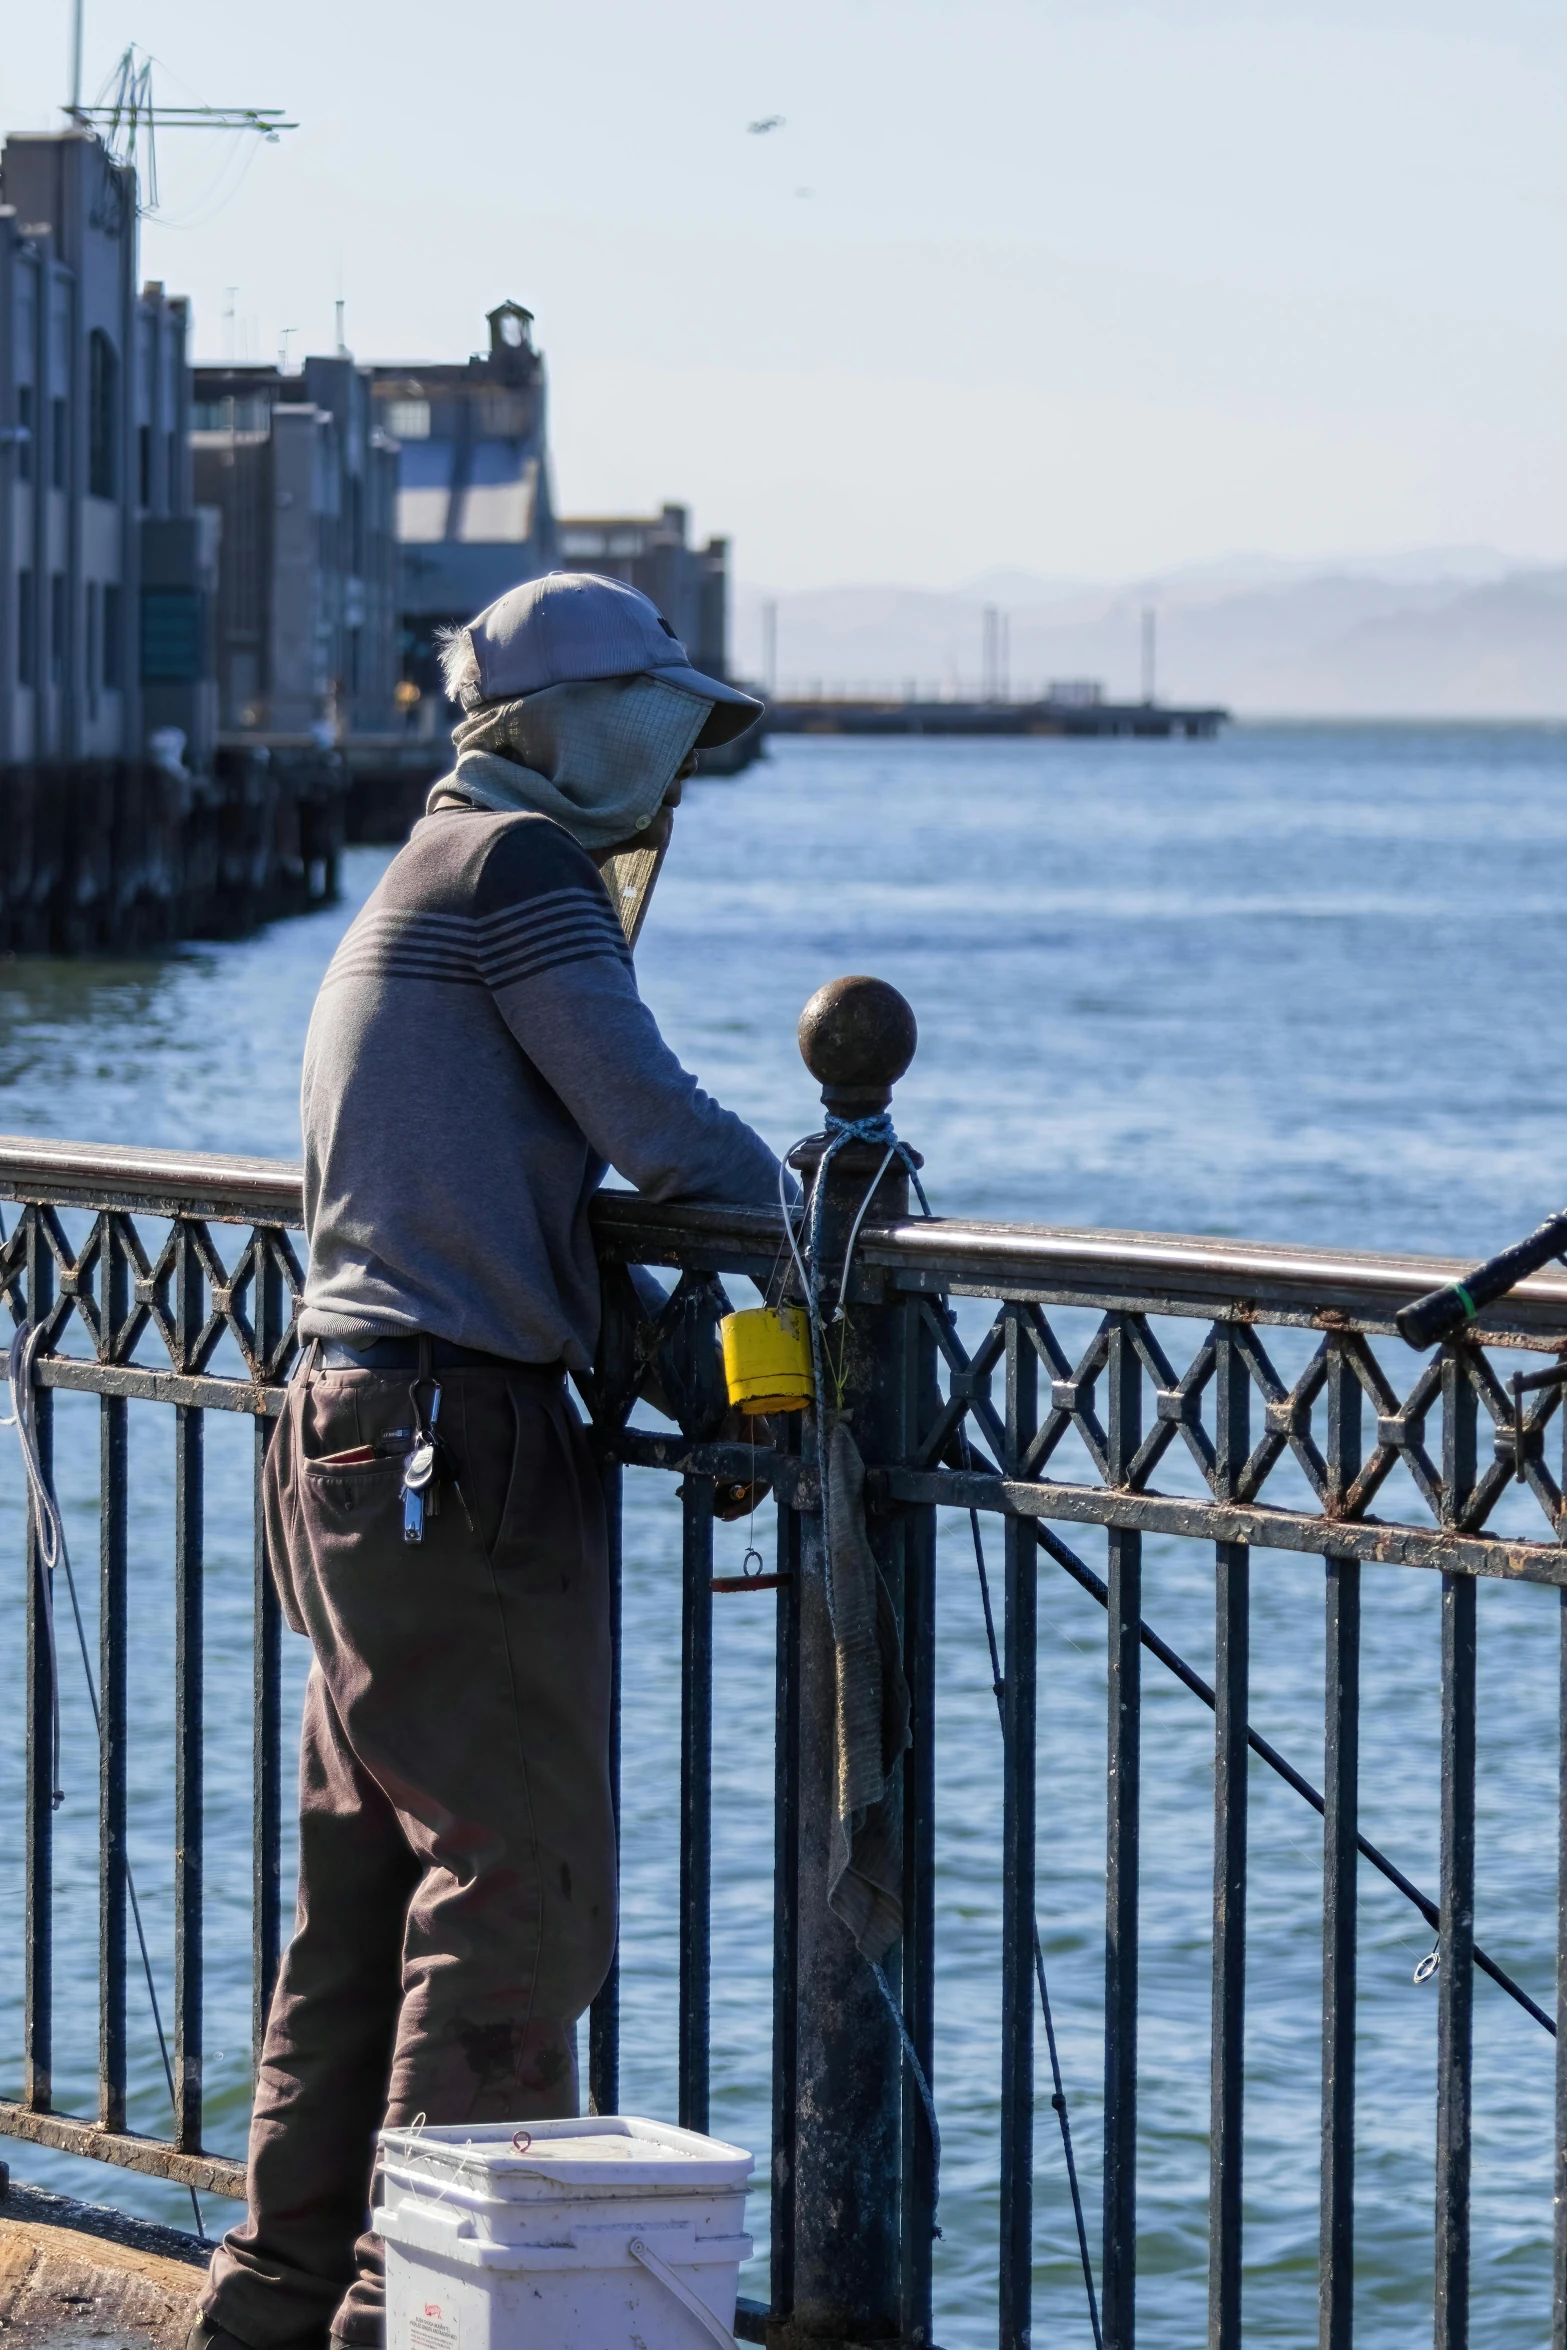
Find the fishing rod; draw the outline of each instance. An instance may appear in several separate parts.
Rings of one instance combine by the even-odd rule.
[[[1415,1300],[1396,1315],[1396,1327],[1407,1344],[1421,1350],[1459,1335],[1487,1306],[1512,1290],[1520,1281],[1554,1259],[1567,1260],[1567,1210],[1544,1221],[1533,1233],[1482,1263],[1458,1281],[1447,1283]],[[1498,1432],[1511,1440],[1514,1481],[1525,1482],[1529,1449],[1524,1400],[1528,1393],[1567,1385],[1566,1359],[1532,1375],[1514,1374],[1510,1382],[1513,1402],[1512,1426]]]
[[[1512,1290],[1522,1279],[1567,1252],[1567,1210],[1544,1221],[1534,1232],[1481,1264],[1458,1281],[1447,1283],[1415,1300],[1396,1315],[1397,1331],[1410,1346],[1419,1350],[1457,1336],[1487,1306]]]

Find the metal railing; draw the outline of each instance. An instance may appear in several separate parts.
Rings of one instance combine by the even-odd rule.
[[[1517,1432],[1497,1353],[1567,1346],[1567,1277],[1537,1274],[1396,1386],[1383,1348],[1398,1307],[1456,1269],[1444,1261],[908,1217],[905,1178],[872,1145],[849,1144],[826,1174],[823,1263],[840,1264],[849,1226],[880,1173],[841,1304],[843,1399],[867,1465],[868,1535],[898,1612],[915,1734],[902,1766],[905,1933],[888,1973],[927,2075],[934,2014],[934,1589],[938,1511],[989,1512],[1004,1531],[999,2340],[1009,2350],[1029,2342],[1033,2254],[1036,1578],[1041,1551],[1073,1557],[1052,1527],[1103,1526],[1109,1679],[1102,2291],[1104,2341],[1131,2350],[1136,2280],[1140,1655],[1142,1542],[1150,1532],[1213,1545],[1216,1624],[1209,2343],[1240,2344],[1249,1566],[1253,1546],[1322,1558],[1326,1609],[1320,2308],[1324,2350],[1350,2344],[1353,2231],[1360,1575],[1370,1561],[1441,1576],[1441,1766],[1436,2175],[1436,2345],[1467,2343],[1478,1579],[1490,1576],[1567,1588],[1563,1493],[1546,1457],[1562,1390],[1541,1391]],[[289,1164],[0,1140],[0,1197],[20,1203],[0,1246],[0,1289],[13,1321],[41,1323],[39,1430],[47,1462],[54,1393],[96,1394],[101,1425],[99,2107],[91,2119],[52,2105],[50,1663],[35,1556],[27,1564],[26,1990],[22,2097],[0,2104],[0,2133],[238,2196],[242,2170],[202,2150],[202,1424],[214,1409],[254,1418],[257,1476],[295,1349],[300,1175]],[[771,2312],[743,2303],[739,2330],[754,2340],[930,2340],[933,2168],[927,2123],[878,1988],[824,1902],[834,1673],[821,1570],[819,1490],[808,1428],[761,1452],[724,1440],[712,1335],[737,1277],[777,1293],[784,1238],[777,1216],[600,1195],[593,1212],[606,1298],[600,1358],[582,1388],[607,1498],[618,1594],[621,1471],[639,1465],[682,1478],[679,2120],[708,2122],[713,1506],[717,1485],[768,1474],[778,1495]],[[172,1409],[175,1459],[175,2134],[167,2141],[126,2130],[127,1405],[142,1398]],[[257,1533],[255,1552],[253,2010],[258,2044],[280,1952],[280,1624]],[[618,1981],[612,1976],[591,2013],[588,2075],[596,2110],[618,2105]],[[1567,2349],[1567,2203],[1558,2153],[1554,2345]],[[678,1277],[662,1313],[648,1319],[626,1267],[666,1267]],[[1287,1384],[1269,1351],[1268,1331],[1303,1333],[1304,1368]],[[1399,1520],[1373,1514],[1396,1469],[1409,1472],[1416,1507]],[[638,1396],[654,1376],[681,1432],[638,1424]],[[1507,1493],[1531,1495],[1537,1523],[1524,1534],[1492,1530]],[[1157,1326],[1185,1324],[1195,1341],[1178,1371]],[[1085,1310],[1094,1334],[1074,1356],[1060,1333]],[[1558,2069],[1557,2149],[1567,2148],[1567,2064]],[[244,1375],[211,1368],[231,1339]],[[1173,1452],[1192,1492],[1157,1472]]]

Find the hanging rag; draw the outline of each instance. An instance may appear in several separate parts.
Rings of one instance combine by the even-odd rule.
[[[835,1764],[836,1816],[830,1841],[828,1906],[850,1931],[861,1954],[875,1964],[903,1932],[902,1806],[895,1765],[911,1743],[909,1690],[903,1674],[896,1611],[867,1538],[863,1495],[865,1467],[845,1417],[832,1421],[827,1446],[828,1601],[836,1664]]]

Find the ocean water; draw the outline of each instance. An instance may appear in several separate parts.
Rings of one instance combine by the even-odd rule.
[[[797,1010],[824,978],[859,969],[891,978],[916,1006],[921,1049],[894,1105],[941,1213],[1485,1254],[1567,1197],[1561,1006],[1567,974],[1567,732],[1532,728],[1239,728],[1215,744],[783,742],[744,779],[691,790],[638,959],[644,989],[681,1056],[781,1149],[816,1123],[817,1104],[793,1043]],[[319,974],[386,853],[352,852],[340,906],[236,945],[198,946],[156,963],[0,965],[0,1128],[13,1132],[295,1155],[298,1054]],[[956,2350],[994,2338],[1001,1760],[972,1552],[963,1520],[943,1530],[938,1584],[938,2032],[935,2079],[945,2147],[936,2338]],[[1161,2350],[1204,2334],[1211,1882],[1212,1718],[1151,1660],[1145,1661],[1139,2336]],[[1321,1859],[1317,1818],[1254,1760],[1251,1770],[1245,2304],[1249,2341],[1314,2341]],[[674,2112],[679,1628],[678,1511],[665,1479],[630,1477],[626,1544],[623,2102],[629,2111]],[[1099,2181],[1105,1746],[1103,1617],[1088,1597],[1041,1566],[1038,1907],[1095,2254]],[[1392,2350],[1428,2328],[1431,2297],[1435,1996],[1410,1979],[1432,1936],[1382,1879],[1361,1872],[1356,2339]],[[713,2128],[767,2155],[772,1609],[740,1599],[716,1603]],[[208,1417],[208,2143],[240,2152],[248,2093],[249,1425]],[[1552,2006],[1558,1605],[1546,1591],[1480,1590],[1479,1939]],[[1483,1979],[1476,1984],[1474,2343],[1549,2339],[1552,2048],[1538,2027]],[[1378,1568],[1365,1575],[1362,1826],[1419,1881],[1437,1880],[1439,1635],[1434,1577]],[[133,1406],[132,1850],[161,1998],[169,2005],[172,1448],[166,1413]],[[65,1651],[65,1805],[58,1819],[57,2102],[90,2110],[95,2042],[95,1758],[78,1663]],[[1322,1764],[1322,1568],[1309,1558],[1254,1554],[1251,1718],[1314,1779]],[[19,2086],[22,1519],[14,1447],[3,1439],[0,1480],[0,2093]],[[1043,2054],[1036,2156],[1036,2325],[1052,2344],[1090,2339]],[[1211,1560],[1199,1544],[1148,1544],[1146,1614],[1205,1673],[1213,1654]],[[60,1398],[56,1459],[92,1643],[97,1445],[92,1402]],[[14,2147],[18,2173],[189,2224],[189,2201],[157,2183]],[[142,1989],[130,1981],[135,2126],[162,2131],[168,2113]],[[1200,1333],[1163,1326],[1179,1362]],[[291,1705],[304,1658],[287,1643]],[[1101,1566],[1102,1536],[1070,1537]]]

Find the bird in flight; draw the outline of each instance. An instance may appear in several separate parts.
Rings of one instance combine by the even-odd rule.
[[[747,126],[747,130],[750,135],[764,135],[785,126],[785,118],[777,113],[750,122]]]

